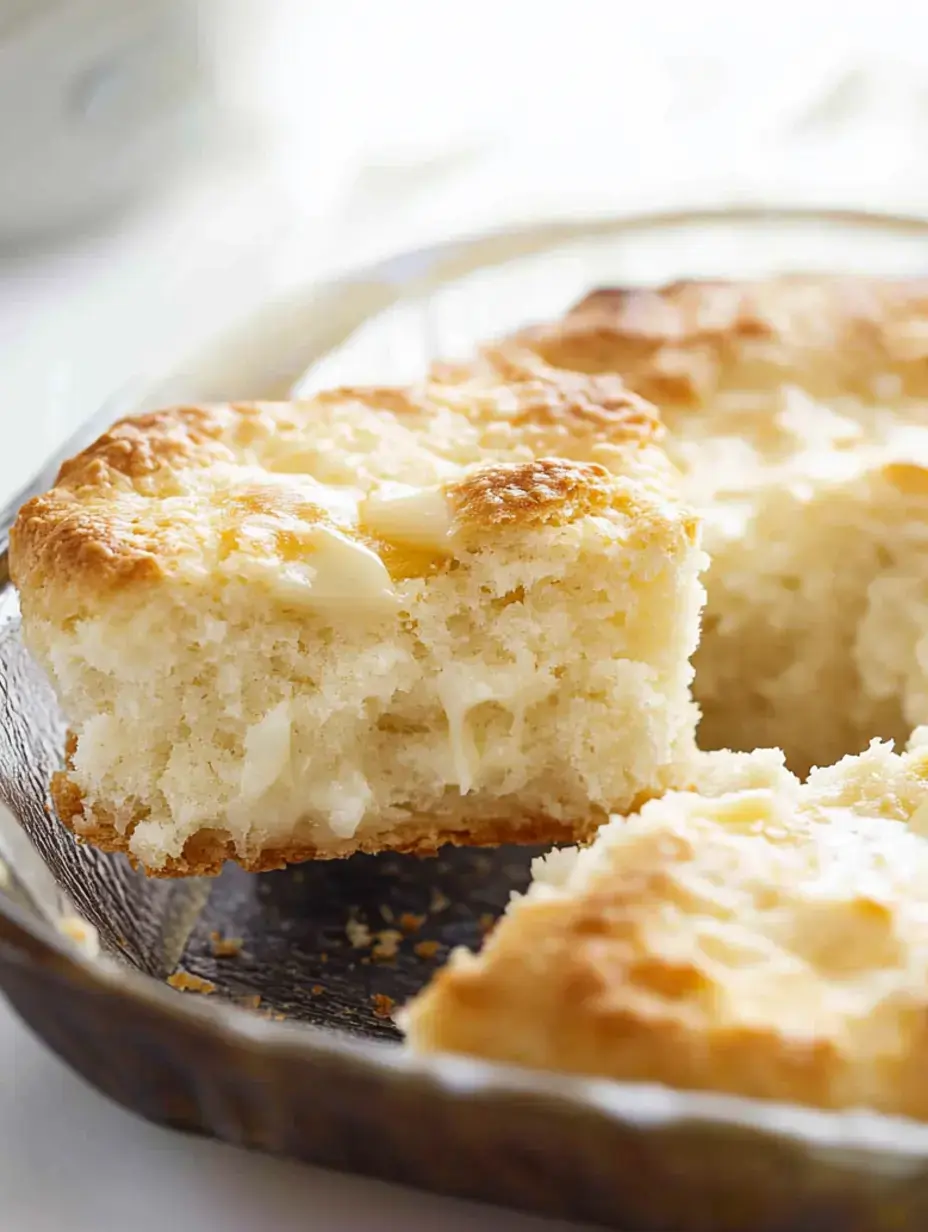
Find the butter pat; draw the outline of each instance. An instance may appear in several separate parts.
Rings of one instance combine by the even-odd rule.
[[[307,535],[307,562],[312,572],[310,586],[312,602],[320,605],[349,607],[353,605],[391,607],[396,603],[396,596],[390,576],[382,560],[372,549],[332,527],[320,524]]]
[[[392,610],[397,602],[394,586],[387,569],[377,553],[346,530],[322,522],[307,526],[300,526],[298,532],[266,534],[260,544],[262,551],[238,552],[228,558],[225,567],[239,579],[266,588],[279,599],[308,609],[353,611]]]
[[[439,553],[449,553],[449,540],[452,523],[451,510],[443,487],[416,488],[401,484],[386,484],[362,501],[358,509],[360,524],[375,537],[391,542]]]

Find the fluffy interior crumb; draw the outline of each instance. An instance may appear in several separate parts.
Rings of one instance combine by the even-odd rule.
[[[414,1047],[468,1052],[539,1066],[838,1107],[865,1106],[918,1117],[928,1116],[928,1087],[924,1079],[928,972],[928,755],[922,730],[902,756],[882,742],[799,783],[775,753],[706,755],[703,794],[673,792],[644,806],[639,815],[605,824],[590,847],[556,852],[536,861],[531,890],[514,901],[479,956],[462,950],[402,1015]]]
[[[843,396],[819,397],[788,385],[766,393],[723,391],[707,411],[664,411],[670,430],[667,447],[684,472],[687,493],[705,516],[705,545],[711,560],[701,643],[695,659],[695,695],[704,713],[698,737],[703,748],[781,746],[798,774],[863,748],[874,734],[899,741],[928,715],[928,429],[924,404]]]

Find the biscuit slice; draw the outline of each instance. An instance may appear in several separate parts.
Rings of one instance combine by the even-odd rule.
[[[675,792],[647,803],[637,815],[605,824],[590,847],[557,851],[536,861],[531,889],[513,902],[478,956],[461,950],[402,1014],[402,1024],[416,1050],[468,1053],[527,1066],[834,1108],[861,1106],[925,1120],[928,1112],[928,746],[898,755],[876,741],[867,752],[817,772],[802,786],[770,752],[707,755],[712,767],[700,794]]]
[[[612,289],[593,293],[559,322],[531,328],[484,351],[482,366],[507,375],[555,369],[622,375],[632,388],[657,404],[668,431],[665,446],[683,474],[684,492],[705,520],[704,545],[711,558],[703,636],[695,660],[695,696],[704,713],[698,737],[703,748],[781,746],[798,774],[864,748],[874,734],[902,741],[914,727],[928,719],[928,282],[809,276],[780,277],[757,283],[684,282],[653,289]]]
[[[53,785],[59,816],[79,837],[163,875],[214,874],[228,858],[256,871],[307,859],[386,850],[432,852],[442,843],[491,844],[570,840],[589,834],[610,812],[670,786],[693,747],[696,712],[688,694],[702,592],[697,523],[680,500],[652,409],[615,379],[556,373],[551,377],[410,389],[342,389],[299,403],[180,408],[125,421],[63,467],[55,489],[23,507],[12,536],[11,567],[20,590],[25,637],[51,678],[71,727],[68,766]]]

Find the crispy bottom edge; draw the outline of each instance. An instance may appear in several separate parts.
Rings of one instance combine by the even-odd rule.
[[[482,818],[471,826],[464,822],[449,824],[448,819],[427,814],[418,815],[404,823],[325,843],[293,842],[242,853],[219,828],[202,829],[188,839],[180,855],[171,857],[160,868],[145,867],[128,849],[135,826],[146,816],[143,809],[120,831],[112,812],[98,806],[86,807],[82,791],[65,770],[54,774],[50,792],[60,821],[80,841],[103,851],[124,853],[133,866],[156,878],[218,875],[226,862],[235,862],[249,872],[270,871],[311,860],[345,858],[358,853],[375,854],[385,852],[431,856],[444,845],[483,847],[584,842],[606,819],[605,812],[568,822],[542,814],[521,813],[506,817]]]

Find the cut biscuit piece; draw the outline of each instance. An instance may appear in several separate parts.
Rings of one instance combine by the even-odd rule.
[[[609,812],[667,788],[692,750],[696,713],[688,692],[702,595],[697,523],[677,497],[675,472],[660,447],[661,427],[649,406],[614,379],[557,374],[507,382],[480,380],[450,388],[338,390],[304,403],[180,408],[123,422],[63,468],[55,489],[23,507],[12,537],[11,558],[28,644],[49,672],[72,730],[68,768],[54,784],[59,815],[82,839],[128,856],[158,875],[216,873],[227,858],[257,871],[304,859],[380,850],[432,851],[445,841],[478,844],[572,840],[589,833]]]
[[[705,519],[704,545],[711,558],[703,634],[695,660],[695,696],[704,713],[698,736],[702,748],[781,746],[798,774],[863,748],[874,734],[901,741],[916,724],[928,722],[928,282],[809,276],[780,277],[757,283],[684,282],[654,289],[614,289],[593,293],[558,323],[528,329],[487,349],[477,366],[511,376],[564,368],[599,376],[620,373],[636,391],[656,402],[667,428],[666,449],[683,473],[684,492]],[[438,374],[453,383],[467,367]]]
[[[534,881],[526,895],[515,898],[478,956],[461,950],[401,1015],[401,1023],[416,1050],[467,1053],[522,1065],[833,1108],[863,1107],[928,1120],[928,745],[918,743],[902,756],[876,741],[867,752],[815,773],[803,786],[769,753],[708,755],[703,794],[675,792],[646,804],[637,815],[605,824],[590,847],[557,851],[534,862]]]

